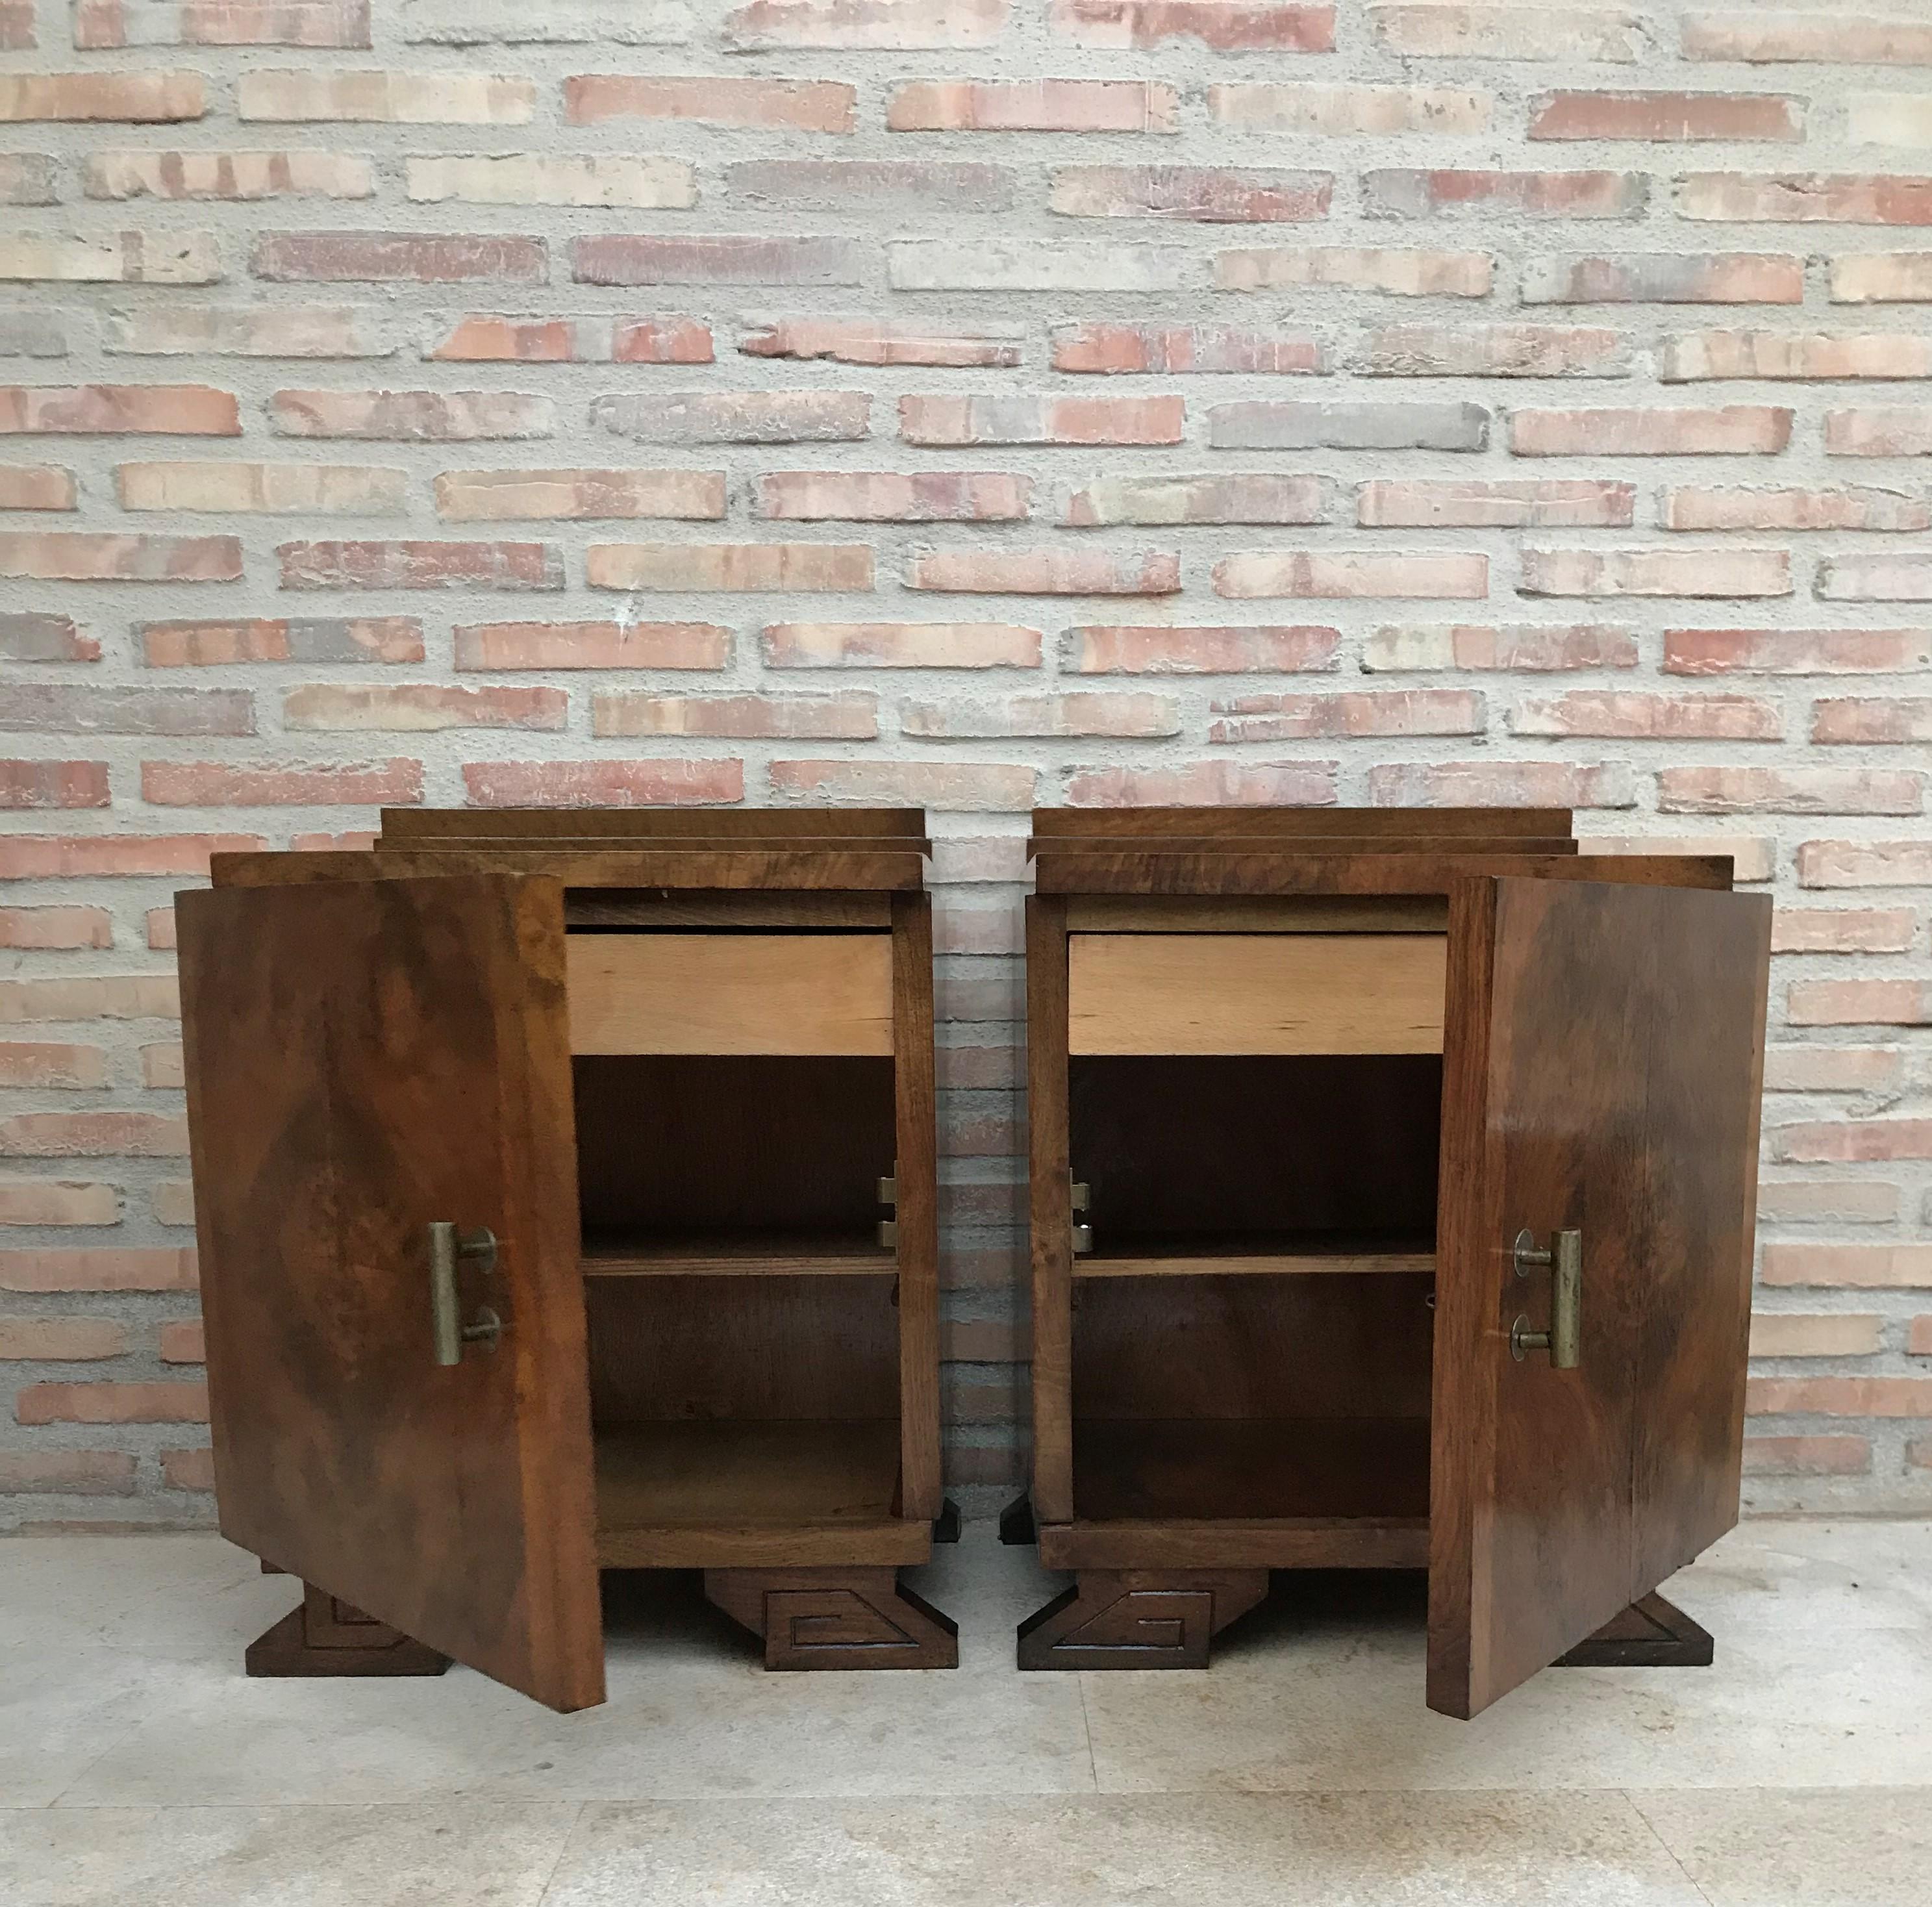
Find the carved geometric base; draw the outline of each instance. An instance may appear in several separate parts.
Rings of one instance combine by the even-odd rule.
[[[1017,1664],[1021,1669],[1204,1668],[1208,1664],[1211,1637],[1262,1602],[1268,1590],[1269,1573],[1265,1569],[1202,1570],[1082,1570],[1074,1585],[1018,1626]]]
[[[957,1624],[898,1583],[896,1570],[889,1566],[763,1570],[728,1569],[704,1571],[706,1599],[764,1641],[766,1666],[770,1670],[952,1668],[958,1665]]]
[[[248,1646],[244,1653],[245,1673],[253,1677],[340,1676],[439,1676],[449,1667],[449,1658],[304,1582],[304,1601]]]
[[[1037,1530],[1030,1493],[1023,1492],[1003,1509],[998,1524],[1001,1544],[1013,1545],[1033,1545],[1037,1544]]]
[[[1711,1665],[1714,1658],[1714,1643],[1712,1636],[1692,1619],[1659,1595],[1653,1593],[1642,1598],[1556,1662],[1556,1666],[1636,1666],[1687,1667]]]

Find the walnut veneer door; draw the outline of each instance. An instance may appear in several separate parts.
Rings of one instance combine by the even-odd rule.
[[[189,1112],[220,1524],[230,1539],[421,1641],[562,1710],[600,1702],[603,1680],[560,887],[550,880],[478,876],[217,889],[183,895],[178,903]],[[494,1269],[470,1254],[458,1260],[459,1322],[502,1321],[496,1343],[464,1341],[454,1365],[436,1362],[430,1227],[440,1221],[494,1234]]]
[[[1451,893],[1433,1381],[1428,1705],[1459,1716],[1473,1715],[1650,1593],[1737,1520],[1770,910],[1765,897],[1646,885],[1483,878],[1459,880]],[[1513,1242],[1527,1229],[1533,1249],[1561,1258],[1553,1233],[1580,1233],[1574,1368],[1556,1368],[1564,1356],[1557,1264],[1516,1269]],[[1557,1344],[1512,1346],[1518,1335],[1552,1330]]]

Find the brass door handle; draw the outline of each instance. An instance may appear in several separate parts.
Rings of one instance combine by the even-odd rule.
[[[1552,1369],[1575,1369],[1580,1364],[1580,1313],[1582,1264],[1581,1230],[1559,1230],[1552,1233],[1550,1248],[1537,1248],[1532,1233],[1526,1228],[1517,1233],[1512,1252],[1516,1276],[1526,1278],[1532,1269],[1546,1266],[1552,1269],[1550,1328],[1546,1331],[1531,1330],[1528,1316],[1519,1314],[1511,1326],[1510,1342],[1513,1356],[1520,1362],[1532,1349],[1548,1351]]]
[[[486,1227],[463,1232],[452,1222],[436,1221],[430,1224],[430,1293],[434,1364],[442,1368],[460,1365],[464,1343],[480,1343],[494,1352],[502,1332],[502,1322],[495,1311],[487,1306],[479,1309],[476,1321],[466,1326],[461,1321],[457,1285],[458,1260],[474,1260],[486,1274],[495,1269],[497,1247],[494,1233]]]

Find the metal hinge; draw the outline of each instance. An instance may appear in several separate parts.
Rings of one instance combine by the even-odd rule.
[[[1090,1223],[1075,1222],[1071,1227],[1072,1253],[1078,1256],[1090,1254],[1093,1248],[1093,1229]],[[1085,1213],[1090,1209],[1090,1187],[1086,1182],[1070,1181],[1070,1209],[1075,1214]]]
[[[896,1212],[898,1201],[897,1163],[896,1160],[892,1176],[879,1177],[876,1185],[878,1203]],[[879,1220],[877,1227],[878,1243],[883,1248],[896,1248],[898,1242],[896,1218]]]

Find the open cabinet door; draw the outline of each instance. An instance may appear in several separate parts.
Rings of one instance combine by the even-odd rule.
[[[560,887],[551,880],[484,876],[221,888],[182,896],[178,905],[188,1093],[220,1526],[231,1540],[431,1647],[563,1711],[602,1701],[603,1671]],[[454,1339],[446,1303],[439,1362],[432,1226],[494,1235],[495,1257],[467,1249],[456,1260]]]
[[[1458,881],[1450,897],[1432,1410],[1427,1704],[1469,1717],[1620,1615],[1736,1523],[1738,1497],[1770,908],[1765,897],[1669,887],[1480,877]],[[1580,1233],[1574,1368],[1557,1305],[1558,1266],[1516,1263],[1515,1241],[1526,1230],[1532,1250],[1559,1256],[1554,1233]],[[1548,1330],[1551,1346],[1512,1342]]]

